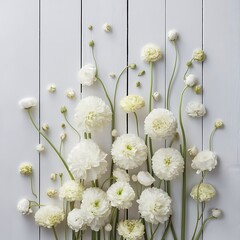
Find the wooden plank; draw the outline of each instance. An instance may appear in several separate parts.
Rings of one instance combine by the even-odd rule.
[[[60,125],[65,122],[60,112],[61,106],[65,105],[68,110],[67,116],[70,122],[73,123],[74,108],[79,100],[80,96],[79,84],[77,78],[77,73],[80,67],[80,63],[81,55],[80,51],[81,27],[81,2],[77,0],[69,1],[60,0],[54,1],[41,0],[41,63],[40,67],[41,73],[41,124],[48,123],[50,127],[47,135],[53,142],[58,150],[60,142],[60,134],[63,130]],[[52,149],[42,140],[46,146],[46,150],[41,157],[41,202],[44,204],[55,204],[62,206],[59,200],[49,199],[46,194],[47,188],[57,188],[61,185],[59,179],[55,183],[50,181],[50,174],[64,172],[64,180],[70,179],[60,160]],[[78,135],[66,124],[67,139],[63,147],[63,155],[65,160],[70,150],[78,141]],[[52,232],[47,229],[41,229],[41,239],[53,239]],[[73,88],[77,95],[75,99],[71,100],[66,97],[66,89]],[[56,92],[51,94],[46,90],[50,84],[56,84]],[[58,227],[57,230],[60,236],[63,232]]]
[[[5,192],[5,196],[1,200],[1,204],[0,211],[5,220],[1,225],[1,239],[18,239],[35,240],[39,239],[38,232],[38,227],[34,224],[33,215],[26,217],[17,212],[16,206],[18,201],[25,197],[29,199],[35,200],[34,196],[31,194],[30,181],[29,177],[20,176],[18,169],[21,162],[29,162],[33,164],[34,170],[34,188],[38,194],[39,170],[38,154],[34,147],[38,144],[38,134],[34,132],[25,110],[21,110],[18,105],[18,101],[22,98],[31,96],[38,99],[38,61],[39,57],[38,52],[38,1],[22,0],[24,1],[10,0],[0,1],[0,46],[1,50],[0,67],[0,82],[1,94],[0,107],[2,111],[0,122],[1,139],[0,137],[1,153],[2,158],[1,165],[2,171],[0,177],[0,186]],[[38,119],[38,111],[37,108],[34,112],[35,119]]]
[[[239,148],[239,123],[240,119],[239,104],[239,95],[240,87],[239,80],[240,76],[239,65],[239,56],[240,48],[239,44],[240,38],[240,32],[239,28],[240,18],[239,12],[240,8],[240,3],[236,0],[227,3],[225,2],[213,0],[214,1],[204,1],[204,48],[208,55],[206,63],[204,66],[204,86],[205,92],[204,97],[204,101],[208,109],[208,113],[204,123],[204,147],[208,149],[208,138],[213,126],[215,119],[222,118],[225,124],[225,128],[216,132],[213,144],[213,149],[218,155],[218,166],[210,173],[206,176],[206,181],[213,184],[217,190],[217,195],[216,199],[209,203],[207,209],[205,217],[207,217],[209,209],[217,207],[223,210],[223,218],[217,221],[210,222],[204,233],[204,239],[238,239],[240,235],[240,230],[239,225],[240,219],[239,215],[236,211],[236,207],[240,200],[239,184],[240,179]]]

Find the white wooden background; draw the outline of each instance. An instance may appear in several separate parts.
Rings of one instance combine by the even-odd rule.
[[[211,222],[204,233],[203,240],[236,240],[240,238],[240,217],[239,212],[240,192],[239,188],[240,176],[239,152],[240,148],[240,57],[240,2],[236,0],[228,1],[220,0],[114,0],[0,0],[0,108],[1,112],[0,125],[1,167],[0,181],[1,191],[0,210],[1,216],[0,235],[2,240],[45,240],[52,239],[52,232],[38,228],[30,216],[23,217],[16,210],[16,201],[25,196],[30,198],[29,182],[18,174],[18,165],[25,160],[34,164],[34,179],[36,190],[40,195],[40,201],[46,203],[55,202],[46,196],[46,188],[54,186],[49,177],[50,173],[61,171],[62,166],[50,148],[39,156],[34,147],[41,140],[28,121],[25,112],[18,108],[18,100],[26,96],[34,96],[40,100],[39,110],[34,113],[36,119],[41,123],[47,122],[50,126],[49,137],[58,143],[63,118],[59,112],[60,106],[64,104],[70,109],[68,115],[71,121],[73,110],[79,98],[92,94],[105,98],[101,88],[97,83],[93,88],[79,88],[76,75],[81,66],[92,61],[88,42],[93,39],[96,44],[95,48],[101,76],[106,84],[112,98],[114,81],[107,76],[111,72],[119,73],[121,69],[129,63],[134,62],[138,67],[136,71],[131,70],[122,78],[117,100],[129,93],[141,94],[148,100],[149,79],[148,68],[139,58],[141,47],[149,41],[160,45],[164,53],[164,60],[158,63],[154,71],[155,84],[153,90],[162,92],[162,99],[156,106],[164,106],[165,90],[171,74],[174,58],[173,45],[167,40],[166,31],[173,28],[178,30],[180,37],[178,43],[180,54],[179,68],[173,89],[170,108],[177,114],[179,95],[183,87],[182,77],[185,69],[185,62],[190,59],[192,52],[195,48],[203,48],[207,54],[207,59],[204,65],[196,64],[192,70],[198,77],[204,88],[204,97],[196,96],[189,91],[184,98],[184,106],[190,99],[197,99],[206,105],[208,112],[204,119],[195,120],[184,117],[189,146],[196,145],[201,149],[208,146],[208,137],[216,118],[223,118],[225,125],[224,130],[217,132],[214,141],[214,150],[219,154],[219,165],[206,179],[217,187],[218,194],[216,198],[206,208],[217,207],[223,209],[224,215],[222,220]],[[117,129],[121,133],[135,131],[130,115],[127,122],[124,112],[118,111]],[[173,189],[175,202],[174,206],[175,216],[174,221],[176,226],[180,226],[180,179],[174,183]],[[191,235],[195,222],[195,206],[189,198],[188,217],[188,240]],[[71,129],[67,129],[69,136],[64,151],[65,155],[77,140],[76,136],[72,134]],[[78,99],[71,101],[65,97],[65,92],[70,86],[78,92]],[[94,137],[105,151],[110,150],[110,139],[103,142],[100,135]],[[188,190],[198,181],[193,171],[189,170]],[[114,27],[112,33],[106,34],[101,27],[106,21]],[[55,83],[57,87],[56,94],[49,94],[46,89],[50,83]],[[137,74],[142,69],[146,69],[146,75],[138,79]],[[142,84],[142,88],[136,88],[135,83],[139,80]],[[139,119],[143,120],[147,110],[141,112]],[[90,23],[94,28],[92,32],[87,29]],[[133,217],[136,213],[130,211],[129,216]],[[181,227],[176,227],[179,234]],[[142,124],[140,132],[143,136]]]

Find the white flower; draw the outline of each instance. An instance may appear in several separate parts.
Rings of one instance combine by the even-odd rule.
[[[215,218],[220,218],[222,214],[222,211],[220,209],[216,208],[214,209],[212,209],[212,216]]]
[[[69,89],[66,91],[66,95],[69,99],[73,99],[75,96],[75,91],[73,89]]]
[[[145,102],[143,98],[144,97],[142,97],[138,95],[129,95],[125,97],[120,101],[120,106],[126,113],[135,112],[138,110],[139,110],[145,106]]]
[[[54,227],[60,223],[64,220],[64,213],[59,207],[55,206],[54,206],[49,205],[41,207],[36,213],[35,216],[35,222],[40,226],[50,228]]]
[[[137,182],[138,180],[137,176],[136,175],[132,175],[131,178],[133,182]]]
[[[139,183],[145,186],[149,186],[155,182],[155,180],[151,175],[149,172],[144,171],[140,171],[137,175],[137,179]]]
[[[154,62],[160,60],[162,58],[162,54],[161,50],[157,45],[153,44],[150,44],[152,43],[146,45],[142,48],[141,53],[141,57],[144,61],[149,62]]]
[[[98,130],[103,130],[104,126],[111,122],[112,118],[112,113],[110,109],[105,103],[102,99],[94,96],[90,96],[81,100],[76,109],[74,117],[77,124],[81,131],[89,133],[94,132]]]
[[[104,231],[110,232],[112,229],[112,225],[111,224],[107,224],[108,225],[105,225],[104,229],[106,230]]]
[[[141,220],[123,220],[125,221],[120,221],[117,228],[118,234],[124,238],[124,239],[129,240],[141,240],[143,235],[144,235],[144,226]]]
[[[72,149],[69,155],[67,160],[69,167],[70,171],[74,174],[75,179],[82,179],[86,181],[91,181],[96,179],[107,171],[107,163],[106,158],[107,154],[102,151],[99,147],[93,140],[89,139],[88,140],[84,139],[83,139]]]
[[[48,189],[47,192],[47,196],[51,198],[52,198],[56,197],[58,192],[57,191],[56,189]]]
[[[103,25],[103,27],[104,31],[108,33],[112,31],[112,26],[110,24],[106,23]]]
[[[143,140],[134,134],[124,134],[117,138],[113,143],[111,153],[112,153],[113,161],[118,167],[125,169],[133,169],[143,164],[147,158],[147,147],[145,144],[144,140]]]
[[[113,207],[117,207],[119,209],[127,209],[131,207],[132,205],[132,201],[133,201],[135,197],[135,193],[133,189],[128,182],[116,182],[116,183],[112,184],[107,191],[107,195],[108,199]]]
[[[29,97],[30,98],[25,98],[20,100],[19,103],[20,108],[23,109],[29,109],[36,106],[37,104],[37,100],[35,98]]]
[[[206,114],[206,110],[204,105],[201,103],[193,101],[192,101],[188,103],[186,107],[186,111],[189,116],[194,117],[202,117]]]
[[[117,168],[113,170],[113,177],[117,178],[116,179],[116,181],[127,182],[128,182],[130,181],[130,177],[126,171],[127,170],[119,169],[121,168]]]
[[[73,180],[67,180],[59,190],[59,198],[61,199],[65,199],[65,200],[70,202],[77,201],[81,200],[82,198],[83,191],[84,189],[81,183],[78,182]]]
[[[153,98],[157,103],[160,99],[160,93],[158,92],[154,92],[153,94]]]
[[[46,123],[45,122],[42,126],[43,131],[48,131],[49,129],[49,125]]]
[[[172,30],[168,31],[168,38],[170,41],[174,41],[178,39],[178,32],[175,30]]]
[[[144,124],[144,126],[145,134],[154,139],[165,139],[169,137],[173,137],[176,132],[177,126],[177,121],[172,112],[166,109],[158,108],[153,110],[152,110],[146,118]]]
[[[52,85],[49,85],[47,90],[49,91],[47,92],[54,93],[56,90],[56,85],[55,84],[51,84]]]
[[[57,178],[57,174],[55,173],[51,173],[50,178],[52,181],[56,181]]]
[[[28,214],[32,213],[32,208],[31,210],[30,202],[29,200],[24,198],[25,199],[22,199],[18,202],[17,207],[18,211],[24,215],[28,215]]]
[[[210,184],[205,183],[201,183],[199,187],[199,185],[195,185],[192,189],[190,195],[194,200],[201,202],[209,201],[215,197],[216,193],[216,191],[214,187]]]
[[[206,170],[211,171],[216,167],[217,163],[217,156],[214,152],[206,150],[198,153],[192,161],[191,167],[196,170],[197,170],[197,174],[198,174]]]
[[[193,55],[193,59],[198,62],[203,62],[205,60],[206,56],[203,50],[201,49],[196,49],[195,51],[194,49]]]
[[[36,149],[39,153],[40,152],[44,151],[44,146],[42,144],[38,144],[36,147]]]
[[[187,86],[192,87],[197,84],[198,79],[197,78],[195,75],[191,74],[189,74],[184,81]]]
[[[154,174],[159,178],[166,181],[175,179],[178,176],[183,172],[184,168],[184,162],[183,158],[181,154],[178,150],[171,148],[162,148],[155,152],[155,153],[152,158],[152,166]]]
[[[74,208],[73,210],[69,212],[67,219],[67,223],[69,227],[70,228],[76,232],[78,232],[80,230],[84,230],[86,225],[85,215],[85,211],[84,211],[81,209]]]
[[[198,150],[196,146],[194,146],[192,147],[187,150],[189,154],[191,157],[195,157],[198,153]]]
[[[82,204],[81,205],[81,209],[83,209],[83,211],[86,211],[85,216],[85,220],[90,228],[95,231],[99,231],[100,228],[104,226],[111,212],[111,207],[110,203],[107,198],[107,194],[102,190],[98,188],[89,188],[84,191],[83,196]]]
[[[112,135],[113,137],[117,137],[118,135],[118,131],[115,129],[112,130]]]
[[[153,188],[147,188],[142,192],[139,200],[136,201],[139,203],[139,211],[141,215],[141,217],[145,219],[146,221],[154,224],[163,223],[168,220],[170,216],[172,213],[171,203],[172,201],[168,194],[161,189]]]
[[[19,167],[19,170],[20,174],[24,175],[28,175],[27,176],[32,174],[33,170],[32,164],[31,163],[23,162],[25,163],[21,163]]]
[[[223,121],[219,119],[220,120],[216,120],[214,124],[215,128],[218,128],[216,129],[221,128],[225,125],[224,124]]]
[[[62,132],[60,135],[60,138],[63,142],[65,140],[67,136],[66,132]]]
[[[96,67],[92,64],[88,64],[84,66],[79,70],[78,75],[79,83],[83,85],[84,86],[91,86],[96,80]]]

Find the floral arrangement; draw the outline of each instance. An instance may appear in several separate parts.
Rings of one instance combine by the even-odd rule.
[[[107,103],[97,96],[89,96],[80,100],[76,107],[74,116],[75,126],[67,119],[67,108],[63,105],[61,112],[66,122],[78,136],[79,140],[66,157],[62,153],[62,146],[66,138],[66,131],[60,135],[61,145],[59,151],[48,137],[49,125],[43,124],[39,129],[32,116],[32,112],[37,105],[37,100],[33,98],[24,98],[19,103],[20,107],[26,111],[33,126],[42,137],[43,143],[36,146],[36,150],[40,152],[45,151],[44,144],[48,144],[57,155],[65,168],[67,175],[52,173],[51,180],[55,181],[60,177],[61,183],[60,189],[49,189],[46,194],[51,198],[59,198],[59,205],[55,206],[24,198],[18,202],[17,208],[23,215],[34,214],[35,223],[42,227],[52,229],[55,240],[59,239],[57,227],[60,223],[65,230],[65,240],[68,232],[72,233],[72,240],[83,239],[88,228],[92,230],[92,240],[108,239],[145,240],[164,239],[171,234],[174,240],[178,239],[185,240],[187,198],[188,194],[196,202],[196,227],[192,231],[192,240],[199,240],[204,228],[208,222],[219,218],[222,213],[220,209],[212,209],[204,221],[203,216],[207,203],[213,199],[216,194],[214,186],[205,182],[205,178],[217,165],[217,156],[212,147],[214,133],[223,126],[223,120],[216,120],[209,138],[209,149],[200,151],[194,146],[188,149],[183,120],[183,98],[186,91],[192,90],[193,94],[201,94],[201,86],[197,84],[197,77],[189,72],[194,64],[202,63],[206,57],[204,51],[200,49],[194,50],[192,58],[186,63],[186,71],[183,77],[183,88],[180,98],[178,119],[169,107],[171,89],[174,81],[179,59],[177,44],[178,34],[176,30],[170,30],[167,37],[172,43],[175,49],[175,61],[165,100],[165,108],[153,108],[153,101],[159,101],[160,94],[153,91],[153,70],[155,62],[159,61],[164,57],[161,50],[156,44],[148,44],[143,47],[141,53],[142,60],[148,63],[150,74],[150,84],[148,104],[149,112],[145,119],[144,124],[145,140],[139,136],[138,111],[145,107],[145,99],[137,95],[129,95],[120,100],[120,108],[127,114],[133,114],[136,121],[136,133],[127,133],[119,136],[116,127],[116,107],[117,109],[116,95],[122,74],[129,69],[136,69],[136,64],[130,64],[124,68],[116,80],[116,86],[114,92],[114,99],[110,99],[109,95],[105,86],[99,75],[97,62],[94,53],[94,40],[89,43],[92,52],[94,64],[88,64],[82,67],[78,73],[79,83],[89,87],[98,81],[101,85],[106,96]],[[173,202],[171,195],[171,181],[177,178],[182,179],[182,200],[181,235],[177,236],[172,217],[174,213]],[[112,139],[112,146],[108,154],[104,152],[94,140],[94,133],[103,129],[111,123],[112,129],[108,136]],[[187,177],[186,162],[188,157],[192,158],[191,168],[199,175],[199,182],[192,189],[190,193],[186,190]],[[186,107],[186,113],[189,117],[196,118],[203,117],[206,113],[205,105],[198,102],[189,102]],[[33,167],[30,163],[21,163],[19,170],[20,174],[27,176],[31,179],[31,189],[37,200],[32,179]],[[134,219],[128,219],[128,210],[132,207],[134,200],[138,205],[139,218]],[[165,148],[153,149],[153,143],[156,139],[165,142]],[[75,97],[74,89],[69,89],[66,96],[71,99]],[[54,93],[56,89],[55,84],[48,87],[49,93]],[[104,29],[107,33],[111,32],[111,25],[105,24]],[[129,170],[135,169],[137,174],[130,176]],[[162,228],[162,237],[156,237],[160,228]],[[145,69],[138,73],[140,77],[145,74]],[[111,162],[107,161],[106,155],[111,155]],[[109,74],[112,78],[116,78],[115,74]],[[174,142],[178,148],[172,148]],[[146,165],[146,171],[141,170]],[[110,175],[106,174],[110,168]],[[138,82],[135,87],[140,87]]]

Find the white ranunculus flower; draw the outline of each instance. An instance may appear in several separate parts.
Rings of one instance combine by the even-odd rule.
[[[154,44],[150,44],[152,43],[146,45],[142,48],[141,52],[141,56],[142,60],[146,61],[147,62],[155,62],[161,59],[162,57],[162,53],[160,47]]]
[[[117,168],[113,170],[113,177],[117,178],[116,179],[116,181],[127,182],[131,181],[130,180],[130,177],[128,173],[127,174],[126,170],[118,168]]]
[[[141,215],[141,217],[145,219],[145,221],[149,222],[154,224],[163,223],[168,220],[170,216],[172,213],[172,209],[171,205],[172,201],[168,194],[161,189],[153,188],[146,188],[141,194],[140,199],[136,201],[139,203],[139,212]]]
[[[113,184],[112,184],[107,191],[107,195],[108,199],[111,203],[112,206],[117,208],[120,209],[127,209],[131,207],[132,205],[132,201],[133,201],[135,197],[135,193],[133,189],[128,182],[117,182]]]
[[[220,218],[222,215],[222,211],[220,209],[216,208],[215,208],[213,209],[212,210],[212,216],[215,218]]]
[[[113,129],[112,132],[112,137],[117,137],[118,135],[118,131],[115,129]]]
[[[176,178],[183,172],[184,168],[184,161],[182,156],[180,152],[177,150],[173,148],[162,148],[155,152],[155,153],[152,158],[152,166],[154,174],[159,178],[167,181],[172,180]]]
[[[151,175],[149,172],[145,171],[140,171],[137,175],[137,179],[140,184],[144,186],[149,186],[155,182],[155,180]]]
[[[66,95],[69,99],[73,99],[75,96],[75,91],[72,89],[67,89],[66,94]]]
[[[40,152],[44,151],[44,147],[43,144],[38,144],[36,147],[36,151]]]
[[[122,239],[131,240],[141,240],[143,235],[144,235],[144,226],[141,220],[123,220],[125,221],[120,221],[117,228],[118,234],[124,238]]]
[[[33,212],[32,211],[30,204],[30,201],[28,199],[24,198],[22,199],[18,202],[17,207],[18,211],[24,215],[27,215]]]
[[[153,94],[153,98],[157,103],[160,99],[160,97],[161,97],[159,92],[154,92]]]
[[[202,117],[206,114],[206,110],[204,105],[203,104],[199,102],[192,101],[188,103],[186,107],[186,111],[189,116],[194,117]]]
[[[223,127],[224,126],[224,122],[220,119],[216,120],[214,124],[215,128],[217,128],[218,129]]]
[[[56,92],[56,85],[54,84],[50,84],[52,85],[49,85],[47,89],[49,93],[53,93]]]
[[[202,172],[208,170],[206,171],[211,171],[216,167],[217,163],[217,156],[214,152],[207,150],[203,151],[202,151],[197,154],[192,161],[191,167],[196,170],[197,170],[197,174],[201,173]]]
[[[95,231],[99,231],[99,229],[105,225],[111,212],[111,205],[108,199],[107,198],[107,194],[102,190],[98,188],[89,188],[84,191],[83,196],[81,207],[85,213],[85,220],[90,228]]]
[[[192,87],[196,85],[198,80],[196,76],[192,74],[189,74],[184,81],[187,86]]]
[[[205,183],[201,183],[200,186],[198,184],[193,187],[191,191],[190,195],[195,201],[199,200],[199,202],[204,202],[209,201],[215,197],[216,193],[216,191],[214,187],[210,184]]]
[[[95,180],[107,171],[107,163],[106,158],[107,154],[100,149],[99,147],[93,140],[89,139],[83,139],[72,149],[69,155],[67,160],[69,167],[70,170],[74,176],[76,180],[82,179],[86,181],[90,181]]]
[[[20,174],[28,176],[32,174],[33,170],[33,168],[32,164],[27,162],[24,162],[20,164],[19,169]]]
[[[74,180],[69,180],[65,182],[61,188],[60,186],[59,193],[59,197],[60,199],[64,199],[69,202],[78,201],[82,200],[82,196],[84,188],[81,183]]]
[[[152,110],[148,115],[145,120],[144,125],[145,134],[154,139],[165,139],[171,137],[176,133],[177,125],[177,121],[173,113],[170,111],[166,109],[161,108],[157,108],[157,109]]]
[[[198,153],[198,150],[196,146],[194,146],[192,147],[187,150],[189,154],[191,157],[195,157]]]
[[[133,169],[143,164],[147,158],[147,147],[145,144],[144,140],[143,140],[134,134],[124,134],[117,138],[113,143],[111,153],[113,158],[113,162],[119,167],[127,170],[129,169]]]
[[[74,208],[73,210],[68,213],[67,219],[67,223],[69,227],[70,228],[76,232],[78,232],[80,230],[84,230],[86,226],[86,220],[85,211],[84,211],[81,209]]]
[[[93,96],[89,96],[81,100],[75,110],[75,116],[74,114],[76,125],[80,128],[81,132],[85,132],[90,133],[100,130],[102,130],[105,126],[106,125],[111,122],[112,118],[112,113],[110,109],[101,98]]]
[[[110,24],[106,23],[103,25],[103,27],[104,31],[108,33],[112,31],[112,26]]]
[[[64,213],[59,207],[55,206],[48,205],[40,208],[35,214],[35,222],[40,226],[48,228],[51,228],[56,226],[64,220]]]
[[[112,225],[108,223],[109,224],[106,224],[104,228],[106,232],[110,232],[112,229]]]
[[[91,64],[86,64],[88,65],[83,66],[78,73],[78,75],[79,83],[85,86],[91,86],[96,80],[96,69],[95,65]]]
[[[37,100],[35,98],[29,97],[30,98],[25,98],[20,100],[19,103],[20,108],[23,109],[29,109],[36,106],[37,104]]]
[[[178,32],[175,30],[172,30],[168,31],[168,39],[171,41],[176,41],[178,38]]]
[[[145,103],[144,98],[138,95],[129,95],[125,97],[120,101],[120,106],[123,110],[124,112],[128,113],[133,112],[137,112],[135,111],[139,110],[145,106]]]
[[[205,60],[206,56],[203,50],[201,49],[196,49],[195,51],[194,49],[193,55],[193,59],[198,62],[203,62]]]

